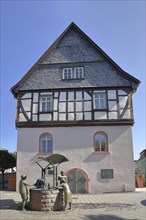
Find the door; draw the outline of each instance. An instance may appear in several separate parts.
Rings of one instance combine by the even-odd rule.
[[[88,177],[86,173],[84,173],[86,172],[82,170],[77,168],[75,168],[67,172],[68,183],[73,194],[83,194],[88,192]]]

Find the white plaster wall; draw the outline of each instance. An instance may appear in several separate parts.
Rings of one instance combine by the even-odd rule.
[[[32,164],[35,159],[37,154],[39,151],[39,138],[42,133],[47,132],[51,133],[53,137],[53,152],[62,154],[68,158],[69,162],[64,163],[59,166],[59,170],[67,171],[73,168],[79,168],[84,170],[87,174],[89,178],[89,193],[111,192],[120,191],[133,191],[135,187],[134,170],[133,156],[132,135],[131,126],[110,126],[106,127],[102,126],[93,126],[89,127],[78,127],[36,128],[18,128],[18,144],[17,167],[17,185],[21,174],[26,173],[28,177],[27,183],[33,184],[37,179],[41,177],[41,170],[39,166],[35,164]],[[94,154],[93,138],[94,134],[98,131],[103,131],[107,133],[108,137],[109,146],[109,150],[110,154]],[[114,169],[114,179],[100,179],[100,169],[109,169]]]

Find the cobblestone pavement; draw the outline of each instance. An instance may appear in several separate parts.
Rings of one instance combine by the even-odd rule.
[[[21,203],[21,199],[19,193],[15,192],[1,191],[0,194],[0,220],[25,220],[23,219],[32,220],[130,220],[146,220],[146,189],[144,188],[142,189],[138,189],[134,192],[116,193],[99,194],[95,195],[88,194],[80,195],[73,195],[73,203],[72,210],[57,212],[42,212],[26,210],[27,211],[20,211]]]

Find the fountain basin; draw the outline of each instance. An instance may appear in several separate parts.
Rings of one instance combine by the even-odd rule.
[[[31,188],[30,191],[30,209],[36,211],[52,211],[54,210],[54,206],[56,199],[57,196],[59,192],[59,190],[53,189],[49,189],[35,188]]]

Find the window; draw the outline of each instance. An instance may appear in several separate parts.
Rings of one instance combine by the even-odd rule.
[[[107,152],[108,151],[108,147],[107,136],[104,132],[99,132],[95,134],[94,137],[94,142],[95,152]]]
[[[74,73],[75,71],[75,78],[83,78],[84,77],[83,68],[84,67],[76,67]]]
[[[106,179],[113,178],[113,169],[101,169],[101,179]]]
[[[72,68],[64,68],[63,71],[63,79],[71,79],[72,77]]]
[[[41,95],[40,102],[40,111],[43,112],[48,112],[52,111],[52,96],[50,95]]]
[[[101,92],[99,93],[95,93],[94,96],[94,108],[97,109],[105,109],[106,107],[106,99],[105,92]]]
[[[53,140],[52,135],[47,133],[48,134],[42,134],[40,138],[40,151],[41,153],[45,153],[50,152],[50,154],[53,150]]]
[[[63,71],[63,79],[79,79],[84,78],[84,76],[83,67],[77,67],[73,68],[64,68]]]

